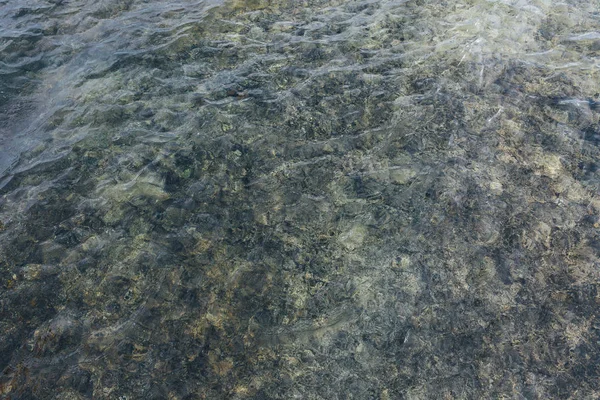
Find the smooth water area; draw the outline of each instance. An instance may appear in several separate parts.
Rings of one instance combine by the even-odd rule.
[[[600,258],[600,1],[486,0],[431,1],[237,0],[213,1],[103,0],[0,0],[0,399],[594,399],[600,397],[600,320],[598,316]]]

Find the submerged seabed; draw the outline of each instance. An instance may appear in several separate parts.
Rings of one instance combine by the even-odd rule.
[[[600,273],[600,148],[600,1],[523,0],[296,1],[258,0],[218,2],[113,0],[0,1],[0,26],[0,187],[0,396],[5,399],[570,399],[600,398],[600,328],[598,284]]]

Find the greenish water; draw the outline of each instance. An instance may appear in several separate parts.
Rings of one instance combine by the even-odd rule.
[[[600,149],[600,1],[326,1],[242,1],[0,0],[0,370],[0,399],[597,399],[600,395],[598,291],[600,272]]]

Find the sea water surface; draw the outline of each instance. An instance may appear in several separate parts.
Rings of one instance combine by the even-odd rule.
[[[600,1],[500,0],[206,0],[0,0],[0,399],[595,399],[600,397],[600,327],[598,287],[600,276]]]

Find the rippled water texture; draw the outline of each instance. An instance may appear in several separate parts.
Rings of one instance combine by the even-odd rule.
[[[600,276],[600,73],[600,2],[535,0],[283,1],[0,0],[0,397],[6,399],[596,399],[600,397],[600,328],[598,283]]]

